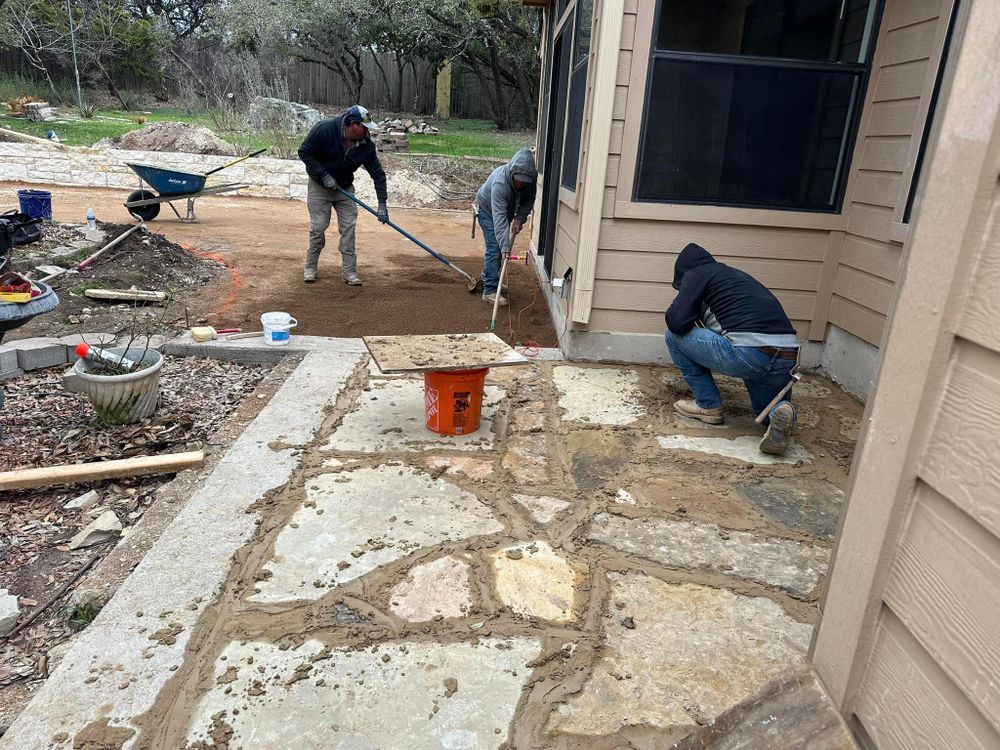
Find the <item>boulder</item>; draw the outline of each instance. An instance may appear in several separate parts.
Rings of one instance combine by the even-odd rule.
[[[277,131],[287,133],[307,132],[322,119],[322,115],[319,111],[304,104],[268,97],[256,97],[250,105],[248,112],[251,127],[259,131]]]

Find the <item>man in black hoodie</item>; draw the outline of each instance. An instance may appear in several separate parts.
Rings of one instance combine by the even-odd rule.
[[[678,400],[673,407],[678,414],[710,424],[720,424],[724,421],[721,395],[712,375],[712,370],[744,380],[755,415],[759,414],[787,384],[798,357],[798,344],[793,327],[780,303],[768,289],[747,273],[718,262],[701,246],[691,243],[684,248],[675,262],[673,286],[679,292],[665,314],[668,329],[666,342],[672,358],[690,387],[694,398]],[[762,451],[780,456],[787,448],[795,420],[795,410],[789,400],[783,400],[772,409],[767,418],[768,429],[760,445]]]
[[[304,162],[309,178],[307,200],[310,218],[309,245],[305,261],[304,282],[315,282],[319,257],[325,243],[325,233],[331,218],[331,209],[336,211],[340,237],[339,248],[342,259],[342,276],[345,283],[358,287],[363,283],[357,274],[355,242],[355,229],[357,218],[357,205],[340,192],[340,188],[353,191],[353,174],[363,166],[373,180],[378,201],[378,220],[383,223],[388,222],[386,177],[377,155],[376,148],[369,135],[369,131],[377,129],[366,109],[355,104],[339,117],[323,120],[314,126],[298,150],[298,156]]]

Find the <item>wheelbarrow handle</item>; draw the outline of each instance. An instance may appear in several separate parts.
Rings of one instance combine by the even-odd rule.
[[[208,171],[204,173],[206,177],[217,172],[225,169],[243,161],[266,152],[268,148],[263,148],[241,157],[235,160],[221,166]]]

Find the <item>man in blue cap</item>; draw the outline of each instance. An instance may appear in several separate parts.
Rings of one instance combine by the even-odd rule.
[[[355,231],[358,210],[356,204],[340,192],[340,188],[353,191],[353,174],[363,166],[373,180],[378,201],[378,220],[383,223],[388,222],[386,176],[378,158],[375,145],[369,133],[378,129],[366,108],[356,105],[348,108],[341,116],[323,120],[313,127],[298,150],[298,156],[304,163],[309,177],[307,202],[310,218],[309,244],[304,267],[304,281],[310,283],[316,281],[318,260],[325,243],[325,233],[331,221],[331,209],[336,211],[340,238],[339,249],[342,259],[343,282],[358,287],[363,283],[358,276],[355,243]]]

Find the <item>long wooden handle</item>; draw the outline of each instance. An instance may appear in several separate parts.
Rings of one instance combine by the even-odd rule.
[[[199,466],[204,462],[203,450],[183,453],[136,457],[126,459],[11,471],[0,473],[0,490],[8,490],[34,488],[65,484],[84,483],[119,477],[171,473]]]
[[[490,331],[495,330],[500,298],[502,291],[503,280],[505,276],[509,256],[505,253],[498,281],[498,285],[495,294],[495,298],[490,327]]]

